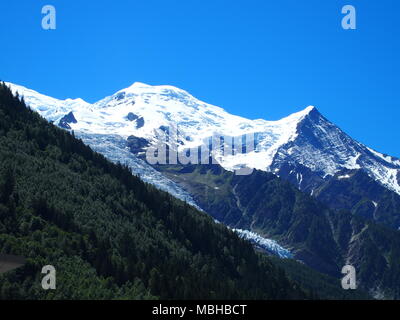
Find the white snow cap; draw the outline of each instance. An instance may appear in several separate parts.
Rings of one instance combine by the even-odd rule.
[[[14,92],[18,91],[24,97],[27,104],[48,120],[58,124],[61,119],[71,111],[78,122],[68,124],[76,132],[98,135],[115,135],[125,139],[131,135],[153,142],[156,130],[165,127],[178,126],[179,149],[192,148],[202,145],[206,139],[214,135],[237,137],[249,134],[256,139],[256,149],[245,154],[229,155],[213,154],[223,168],[232,171],[241,166],[272,172],[278,158],[300,164],[322,176],[333,175],[343,169],[363,169],[373,178],[388,188],[400,194],[400,160],[377,152],[353,140],[342,131],[317,113],[312,118],[307,116],[317,108],[311,105],[278,121],[269,121],[261,119],[253,120],[230,114],[223,109],[197,99],[184,90],[168,85],[153,86],[139,82],[135,82],[130,86],[93,104],[89,104],[81,99],[71,99],[61,100],[49,97],[22,86],[7,83]],[[305,119],[309,119],[313,137],[308,137],[307,133],[299,132],[299,125]]]

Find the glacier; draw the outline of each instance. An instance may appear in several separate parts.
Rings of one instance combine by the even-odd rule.
[[[293,258],[293,255],[290,250],[287,249],[278,244],[275,240],[268,239],[263,237],[256,233],[248,230],[238,229],[231,229],[236,233],[242,238],[247,240],[254,244],[255,246],[265,250],[268,252],[281,258]]]

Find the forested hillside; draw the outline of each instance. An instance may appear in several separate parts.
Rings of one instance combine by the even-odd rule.
[[[337,278],[341,277],[341,269],[347,263],[355,266],[360,287],[376,297],[400,298],[400,236],[399,232],[353,212],[344,210],[333,210],[310,196],[301,192],[291,184],[270,173],[255,170],[250,176],[238,176],[216,165],[189,165],[184,167],[172,166],[158,166],[159,170],[182,185],[206,211],[222,222],[234,228],[246,229],[256,232],[262,236],[276,240],[294,253],[295,259],[301,260],[314,269]],[[380,210],[385,216],[385,208]],[[289,269],[293,269],[295,265],[291,265]]]
[[[0,253],[24,256],[28,261],[22,268],[0,275],[0,299],[126,299],[175,298],[192,299],[196,298],[253,299],[302,299],[310,297],[286,277],[284,272],[268,259],[255,253],[251,245],[205,214],[144,183],[123,166],[112,164],[68,133],[50,124],[25,106],[23,99],[14,96],[4,84],[0,86]],[[42,277],[41,268],[47,264],[54,265],[57,271],[57,289],[45,291],[40,286]]]

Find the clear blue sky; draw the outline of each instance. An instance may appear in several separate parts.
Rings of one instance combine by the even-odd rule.
[[[358,140],[384,153],[400,157],[400,44],[400,1],[396,0],[245,0],[171,0],[167,1],[145,0],[114,0],[110,1],[68,0],[14,0],[0,2],[0,79],[23,85],[57,98],[80,97],[92,103],[138,81],[150,84],[168,84],[183,88],[204,101],[221,106],[229,112],[250,118],[278,119],[313,104],[328,118]],[[44,32],[41,27],[41,7],[51,3],[57,10],[57,30]],[[357,30],[342,30],[341,25],[341,7],[351,3],[357,10]]]

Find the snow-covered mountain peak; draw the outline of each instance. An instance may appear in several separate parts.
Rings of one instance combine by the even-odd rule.
[[[300,111],[294,113],[280,120],[282,120],[290,118],[297,119],[301,119],[310,114],[316,112],[314,113],[319,113],[316,107],[314,106],[309,106],[304,109]]]
[[[300,189],[308,191],[312,193],[314,189],[318,187],[320,180],[332,177],[337,173],[343,170],[356,170],[360,169],[364,171],[371,177],[389,189],[400,194],[400,160],[390,156],[386,156],[356,141],[327,119],[314,108],[299,122],[297,129],[297,134],[296,138],[281,146],[275,155],[273,163],[270,169],[274,172],[298,185]]]
[[[90,105],[87,102],[80,98],[68,98],[64,100],[53,98],[40,93],[34,90],[25,87],[20,85],[15,84],[8,82],[3,82],[8,86],[9,86],[14,93],[18,92],[19,95],[29,99],[34,99],[38,101],[42,101],[44,103],[50,100],[55,102],[76,103],[81,103],[86,105]]]
[[[318,111],[316,107],[311,105],[307,107],[304,109],[304,113],[305,112],[309,113],[313,111]]]
[[[268,121],[264,120],[262,124],[268,127],[273,126],[283,126],[287,128],[290,127],[290,128],[293,133],[293,134],[297,134],[297,129],[299,124],[306,118],[315,115],[319,115],[319,113],[317,109],[313,106],[309,106],[302,110],[289,115],[279,120],[273,121]]]
[[[144,91],[156,93],[156,92],[160,92],[164,90],[169,90],[179,92],[183,92],[188,93],[188,92],[184,90],[174,86],[168,85],[151,85],[141,82],[134,82],[132,85],[124,89],[120,90],[121,91]]]
[[[39,113],[48,120],[57,123],[67,114],[70,112],[85,113],[86,110],[89,110],[91,105],[80,98],[74,99],[67,98],[69,99],[62,100],[50,97],[42,94],[34,90],[18,85],[7,82],[4,83],[9,86],[14,93],[14,94],[18,92],[19,95],[24,97],[25,101],[30,108]]]
[[[196,99],[186,91],[182,89],[173,86],[167,85],[154,85],[156,86],[146,84],[141,82],[134,82],[132,85],[124,89],[120,90],[113,95],[112,96],[120,95],[124,93],[128,95],[130,94],[137,95],[161,95],[174,97],[181,96],[185,96],[189,99],[198,100]]]
[[[132,89],[139,88],[146,88],[151,87],[153,86],[140,82],[134,82],[132,85],[122,90],[120,90],[120,91]]]
[[[178,127],[180,150],[200,146],[212,135],[238,137],[248,134],[253,135],[255,142],[255,149],[245,154],[234,155],[219,155],[215,157],[225,169],[231,170],[244,165],[248,167],[276,173],[291,180],[289,176],[293,176],[300,189],[311,191],[314,182],[307,184],[304,170],[311,172],[310,181],[316,181],[335,174],[344,169],[362,169],[375,179],[390,189],[400,194],[400,160],[379,153],[354,140],[320,114],[316,107],[310,106],[277,121],[269,121],[261,119],[253,120],[230,114],[221,108],[204,102],[197,99],[184,90],[171,86],[162,85],[156,86],[136,82],[129,87],[121,90],[93,104],[87,103],[81,99],[58,100],[24,87],[8,83],[14,92],[18,91],[22,95],[29,106],[47,119],[64,128],[71,129],[86,135],[112,135],[126,139],[133,137],[151,142],[155,140],[155,132],[172,126]]]
[[[64,100],[68,103],[75,103],[86,104],[90,104],[88,103],[82,99],[80,98],[70,99],[72,98],[68,98]]]

